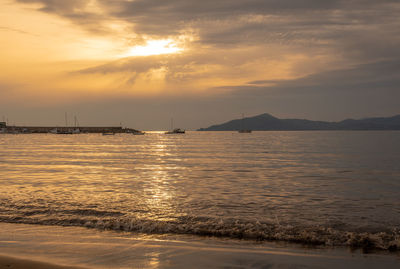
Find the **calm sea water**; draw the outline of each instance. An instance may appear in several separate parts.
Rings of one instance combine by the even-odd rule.
[[[160,132],[138,136],[126,134],[107,136],[96,134],[64,135],[40,134],[16,135],[0,135],[0,222],[44,224],[130,231],[134,233],[179,234],[206,235],[254,240],[279,240],[330,245],[369,246],[384,249],[400,249],[400,132],[373,132],[359,131],[355,132],[314,131],[310,132],[255,132],[248,135],[230,132],[189,132],[184,135],[166,135]]]

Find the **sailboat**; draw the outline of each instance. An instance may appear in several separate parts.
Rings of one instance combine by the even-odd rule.
[[[79,128],[79,123],[75,114],[74,119],[74,128],[76,128],[72,130],[72,133],[75,134],[80,134],[81,132]]]
[[[145,135],[145,132],[139,130],[135,130],[131,132],[133,135]]]
[[[185,134],[185,130],[179,128],[175,128],[174,130],[173,125],[173,119],[171,119],[171,131],[168,131],[164,133],[167,134]]]
[[[73,134],[73,133],[72,129],[68,128],[68,122],[67,113],[65,113],[65,126],[67,127],[57,128],[53,129],[49,131],[49,133],[58,134]]]
[[[237,131],[240,133],[250,133],[253,131],[250,129],[245,129],[244,126],[244,114],[242,114],[242,128],[239,130]]]

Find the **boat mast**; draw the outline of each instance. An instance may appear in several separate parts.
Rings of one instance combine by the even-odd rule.
[[[65,121],[66,127],[68,127],[68,123],[67,112],[65,112]]]

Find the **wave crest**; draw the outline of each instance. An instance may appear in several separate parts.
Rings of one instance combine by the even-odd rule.
[[[337,229],[331,227],[315,226],[300,226],[284,225],[270,222],[248,221],[233,219],[218,219],[203,217],[182,217],[175,220],[164,221],[124,217],[118,218],[102,218],[90,217],[80,218],[75,216],[70,218],[64,217],[52,218],[16,217],[0,216],[0,221],[5,222],[48,225],[77,226],[107,230],[121,231],[150,234],[183,234],[241,239],[263,241],[282,241],[313,245],[338,246],[346,246],[354,248],[373,249],[396,251],[400,251],[400,231],[398,230],[376,232],[356,231],[349,231]]]

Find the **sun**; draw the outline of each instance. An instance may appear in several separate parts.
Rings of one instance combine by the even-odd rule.
[[[163,40],[148,40],[145,45],[132,47],[129,51],[126,56],[146,56],[155,55],[168,54],[177,53],[183,50],[179,47],[178,46],[172,39],[165,39]]]

